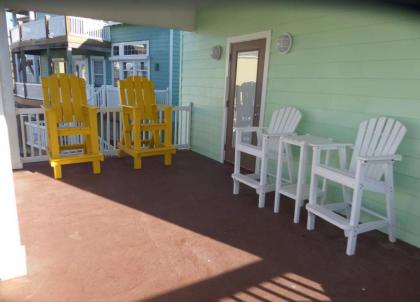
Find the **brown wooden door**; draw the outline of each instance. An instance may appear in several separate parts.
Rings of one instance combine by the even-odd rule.
[[[228,108],[225,150],[225,162],[234,163],[234,143],[233,127],[259,126],[263,76],[265,55],[266,39],[255,40],[231,44],[231,48],[229,56],[230,59],[229,72],[227,108]],[[254,170],[255,164],[255,157],[241,153],[241,167],[248,170]],[[254,144],[256,144],[256,136],[255,135],[245,135],[243,141]]]

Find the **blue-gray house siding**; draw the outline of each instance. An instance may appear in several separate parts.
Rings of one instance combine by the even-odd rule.
[[[170,54],[170,30],[165,29],[124,24],[120,25],[113,25],[110,30],[111,34],[111,42],[115,43],[135,41],[149,41],[150,65],[150,77],[154,82],[155,88],[161,90],[169,88]],[[173,47],[172,92],[172,100],[174,105],[178,104],[179,100],[179,65],[180,53],[179,49],[180,45],[180,32],[173,30]],[[112,85],[112,72],[107,72],[108,77],[107,82]],[[110,62],[107,70],[111,71],[112,70]]]

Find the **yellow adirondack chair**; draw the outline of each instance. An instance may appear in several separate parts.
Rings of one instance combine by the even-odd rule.
[[[154,85],[152,81],[144,77],[134,76],[126,79],[118,81],[120,105],[121,109],[122,132],[119,147],[119,155],[128,154],[134,158],[134,169],[141,169],[141,161],[142,157],[153,156],[164,156],[164,164],[168,166],[172,164],[172,156],[176,151],[175,147],[171,144],[172,138],[172,106],[162,106],[164,114],[163,120],[159,118],[159,114],[154,91]]]
[[[42,77],[42,88],[44,99],[43,105],[45,112],[46,127],[48,139],[48,146],[47,146],[50,164],[54,171],[54,177],[58,179],[62,178],[61,165],[88,162],[92,162],[93,170],[94,174],[100,174],[100,161],[104,161],[104,156],[100,152],[98,142],[97,115],[97,108],[87,105],[86,90],[86,85],[84,80],[73,75],[63,74],[55,74],[48,77]],[[63,150],[84,149],[83,154],[71,154],[63,155]]]

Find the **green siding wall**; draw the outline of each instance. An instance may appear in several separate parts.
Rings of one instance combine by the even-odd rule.
[[[345,6],[286,5],[272,4],[268,6],[257,5],[252,6],[210,8],[197,12],[197,31],[193,33],[183,33],[183,44],[181,86],[181,99],[183,103],[193,102],[192,139],[192,149],[211,158],[219,160],[221,141],[224,99],[225,53],[220,61],[210,59],[211,46],[222,45],[225,51],[227,37],[272,30],[272,39],[265,118],[266,125],[273,110],[285,105],[297,106],[303,112],[303,120],[297,132],[326,136],[342,142],[353,142],[360,122],[371,117],[384,115],[396,117],[408,127],[408,133],[399,150],[404,160],[396,164],[397,216],[397,232],[399,238],[412,244],[420,246],[420,34],[420,19],[414,13],[387,7]],[[282,32],[291,32],[295,42],[291,53],[282,56],[276,49],[276,39]],[[369,207],[384,209],[376,196],[369,196]]]

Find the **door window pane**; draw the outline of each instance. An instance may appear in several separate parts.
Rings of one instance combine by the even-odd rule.
[[[120,62],[114,62],[113,65],[113,78],[114,82],[113,84],[114,86],[118,86],[118,80],[120,80],[120,76],[121,64]]]
[[[259,51],[248,51],[246,52],[238,52],[237,56],[236,79],[235,85],[236,84],[234,104],[234,108],[233,127],[240,127],[253,126],[256,90],[256,86],[258,62]],[[252,133],[243,134],[243,142],[247,143],[251,143],[252,139]],[[236,140],[233,138],[233,146]]]
[[[99,87],[103,85],[104,85],[104,77],[105,73],[104,66],[104,60],[102,59],[94,59],[92,60],[93,70],[93,81],[94,87]]]

